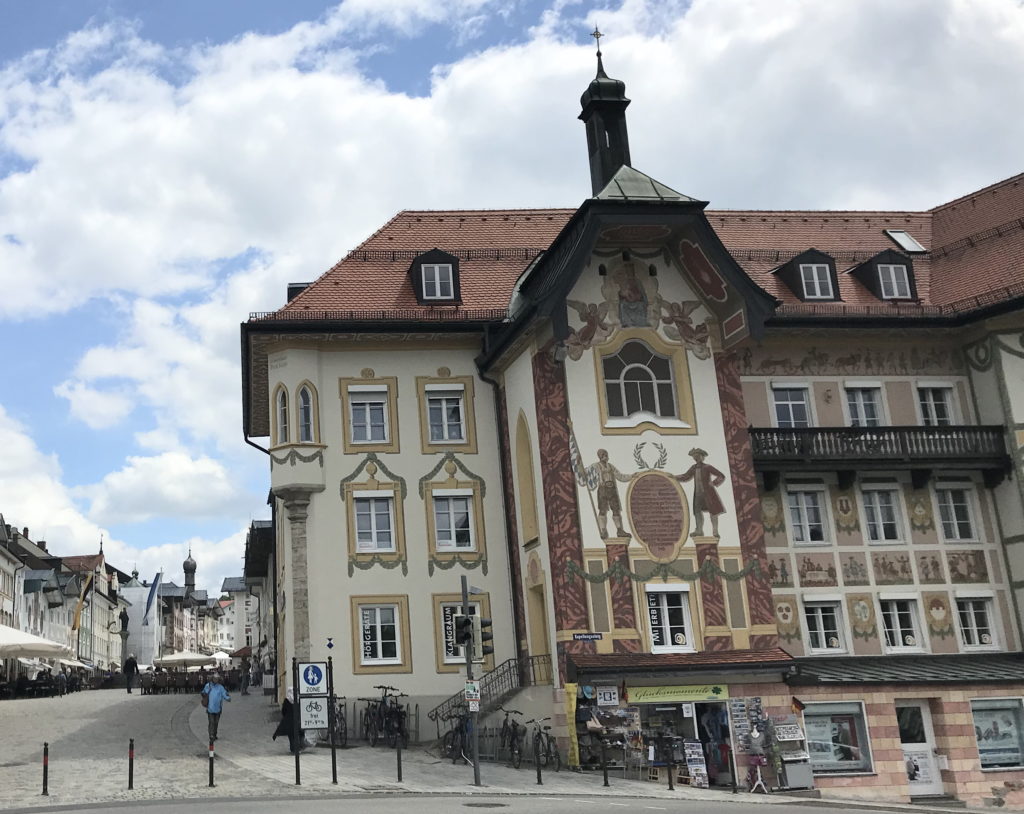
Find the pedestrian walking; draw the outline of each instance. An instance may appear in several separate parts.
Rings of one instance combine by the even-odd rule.
[[[123,665],[123,670],[126,680],[127,693],[131,694],[134,681],[139,672],[138,664],[134,654],[130,654]]]
[[[243,657],[241,662],[240,675],[241,695],[249,695],[248,689],[250,682],[250,666],[247,658]]]
[[[295,703],[294,690],[291,686],[286,689],[286,695],[281,707],[281,720],[271,738],[276,741],[277,737],[287,735],[290,747],[290,752],[294,754],[301,750],[304,736],[301,730],[296,736],[294,719],[295,711]]]
[[[68,687],[67,675],[63,666],[57,676],[57,684],[59,696],[62,697],[67,693],[67,685]]]
[[[208,733],[211,742],[218,739],[218,729],[223,700],[230,702],[230,696],[222,684],[220,675],[215,672],[210,675],[210,680],[202,689],[203,704],[206,708],[208,717]]]

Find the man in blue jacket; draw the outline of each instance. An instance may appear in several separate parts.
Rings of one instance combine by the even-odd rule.
[[[222,684],[219,673],[213,673],[208,683],[204,686],[202,693],[207,699],[206,707],[208,716],[208,733],[211,742],[217,740],[219,720],[221,715],[223,701],[231,701],[230,696]]]

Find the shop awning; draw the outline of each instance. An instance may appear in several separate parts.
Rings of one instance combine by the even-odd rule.
[[[796,659],[796,671],[787,678],[788,683],[795,685],[898,683],[932,684],[981,683],[1024,683],[1024,653],[967,654],[898,656],[896,655]]]
[[[74,668],[84,668],[88,669],[86,664],[85,664],[80,661],[72,659],[60,658],[60,663],[66,666]]]
[[[8,626],[0,625],[0,658],[19,657],[41,657],[45,658],[58,657],[67,654],[67,648],[60,644]]]
[[[631,676],[656,677],[693,677],[698,675],[715,676],[731,673],[749,674],[766,672],[788,674],[794,667],[796,660],[781,648],[767,650],[736,650],[720,652],[682,653],[658,653],[567,654],[568,680],[594,682],[600,680],[617,682]]]

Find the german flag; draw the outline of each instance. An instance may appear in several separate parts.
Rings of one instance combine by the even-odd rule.
[[[77,604],[75,609],[72,627],[73,632],[79,630],[81,613],[88,595],[92,588],[94,577],[94,573],[90,572],[86,578],[83,584]]]

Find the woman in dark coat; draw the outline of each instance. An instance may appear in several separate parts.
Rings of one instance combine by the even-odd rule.
[[[279,736],[287,736],[290,744],[290,751],[293,755],[300,750],[304,735],[300,729],[296,735],[294,716],[295,712],[294,697],[294,689],[289,687],[286,692],[286,696],[281,708],[281,720],[273,735],[273,741]]]

